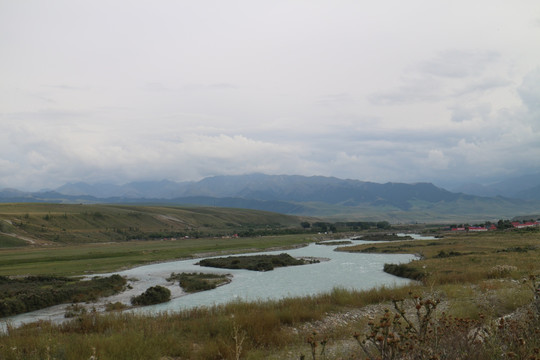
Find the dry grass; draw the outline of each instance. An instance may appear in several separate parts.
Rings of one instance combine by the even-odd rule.
[[[255,303],[235,302],[227,305],[149,317],[120,313],[106,314],[85,314],[64,325],[54,325],[43,322],[16,329],[10,328],[7,334],[0,337],[0,359],[88,359],[93,355],[99,359],[297,359],[301,353],[321,359],[354,358],[365,358],[360,347],[354,344],[353,333],[359,330],[359,336],[364,336],[368,320],[365,316],[352,321],[331,323],[325,320],[331,318],[340,319],[371,304],[379,304],[376,309],[391,308],[392,300],[407,298],[409,292],[441,300],[440,308],[432,313],[429,326],[445,326],[444,338],[425,331],[427,343],[434,352],[430,356],[452,359],[460,356],[456,351],[462,348],[477,359],[509,358],[538,359],[540,332],[537,313],[532,305],[535,286],[521,281],[531,274],[540,274],[539,233],[507,233],[465,234],[434,241],[376,244],[380,251],[393,251],[422,252],[425,258],[410,264],[427,273],[424,282],[412,287],[376,289],[362,292],[354,292],[338,289],[326,294],[295,299]],[[319,345],[313,354],[306,339],[313,328],[326,323],[324,330],[311,340]],[[470,333],[488,327],[481,342],[471,340]],[[442,250],[458,252],[463,255],[448,257],[436,257]],[[493,267],[506,266],[503,271],[494,276]],[[321,341],[325,341],[325,355],[321,355]],[[504,316],[508,317],[501,325],[500,318]]]
[[[477,283],[494,276],[494,269],[501,268],[507,269],[499,278],[521,279],[539,270],[538,260],[540,256],[540,231],[514,231],[498,232],[480,233],[446,234],[444,239],[429,241],[414,241],[406,242],[363,245],[341,248],[345,251],[356,251],[361,252],[369,248],[369,252],[396,253],[412,253],[420,255],[423,259],[411,262],[410,266],[426,274],[424,281],[426,285]],[[461,255],[448,257],[437,257],[442,252],[450,253],[450,251]]]

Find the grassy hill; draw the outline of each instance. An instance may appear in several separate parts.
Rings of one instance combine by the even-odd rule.
[[[237,233],[251,233],[278,232],[293,228],[300,228],[301,217],[292,216],[262,211],[227,208],[201,207],[187,207],[106,205],[52,204],[19,203],[15,204],[0,204],[0,247],[46,243],[88,243],[169,238],[231,235]]]

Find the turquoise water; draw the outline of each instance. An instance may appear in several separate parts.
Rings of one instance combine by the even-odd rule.
[[[183,260],[147,265],[115,273],[128,278],[131,289],[107,299],[102,299],[99,303],[86,305],[102,311],[104,303],[119,301],[129,305],[131,296],[142,294],[149,286],[161,285],[168,287],[172,293],[172,300],[167,303],[134,309],[130,311],[152,314],[168,311],[176,311],[203,306],[211,306],[237,300],[251,301],[275,299],[312,295],[328,292],[337,287],[346,289],[363,290],[383,286],[397,286],[407,284],[410,280],[397,277],[383,272],[384,263],[405,263],[414,260],[416,256],[409,254],[370,254],[339,252],[333,250],[338,246],[311,244],[307,246],[291,250],[267,252],[267,254],[287,253],[294,257],[314,257],[324,259],[320,263],[279,268],[266,272],[209,268],[195,265],[200,259]],[[169,283],[166,279],[172,272],[196,272],[227,273],[233,276],[232,282],[212,290],[191,294],[184,293],[178,284]],[[0,330],[7,320],[15,326],[25,323],[41,320],[62,321],[66,305],[61,305],[4,319],[0,323]],[[364,241],[351,241],[355,244],[372,243]]]
[[[410,280],[400,278],[384,273],[382,270],[385,263],[404,263],[415,259],[414,255],[365,254],[340,252],[333,251],[337,246],[332,246],[311,244],[309,246],[293,250],[269,252],[268,254],[277,254],[285,252],[294,257],[312,257],[323,258],[327,260],[314,264],[279,268],[266,272],[258,272],[254,271],[206,268],[195,265],[197,260],[183,261],[151,265],[129,270],[120,274],[130,277],[141,278],[150,273],[159,274],[166,277],[173,272],[201,272],[228,273],[234,275],[231,283],[213,290],[182,296],[166,303],[140,309],[136,311],[153,312],[186,309],[198,306],[206,306],[225,303],[234,300],[254,301],[311,295],[332,291],[336,287],[361,290],[384,285],[389,286],[407,284]],[[358,241],[354,243],[366,243]]]

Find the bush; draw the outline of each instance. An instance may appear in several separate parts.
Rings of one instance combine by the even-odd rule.
[[[405,264],[384,264],[384,272],[397,276],[407,278],[414,280],[421,280],[425,277],[425,273],[409,265]]]
[[[230,282],[230,274],[219,274],[197,273],[186,273],[176,274],[172,273],[170,277],[166,280],[171,281],[178,280],[180,285],[186,292],[191,293],[200,291],[204,291],[213,289],[220,285],[225,284]]]
[[[0,277],[0,317],[10,316],[18,314],[32,311],[64,303],[75,302],[93,301],[98,298],[112,295],[122,291],[126,283],[126,279],[116,274],[109,277],[96,277],[89,280],[82,280],[51,276],[30,276],[23,278],[16,278]]]
[[[510,265],[496,265],[489,270],[488,274],[488,278],[495,279],[500,278],[504,278],[510,276],[511,273],[517,271],[517,267]]]
[[[169,301],[171,296],[170,290],[164,287],[158,285],[153,287],[148,288],[143,294],[131,298],[131,303],[134,305],[150,305],[157,304]]]

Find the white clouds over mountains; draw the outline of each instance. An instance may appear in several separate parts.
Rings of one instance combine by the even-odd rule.
[[[144,0],[99,2],[56,0],[48,2],[3,2],[0,6],[0,141],[0,186],[33,189],[58,186],[68,181],[117,182],[166,178],[177,181],[196,180],[209,175],[250,173],[324,175],[375,181],[433,181],[437,183],[479,181],[540,170],[540,34],[537,18],[540,4],[533,0],[513,4],[503,1],[457,1],[446,3],[417,0],[405,3],[398,1],[378,3],[355,1],[244,1],[152,2]]]

